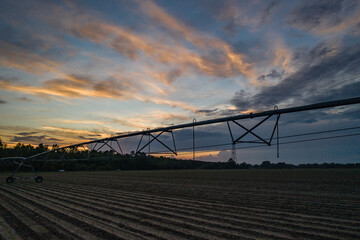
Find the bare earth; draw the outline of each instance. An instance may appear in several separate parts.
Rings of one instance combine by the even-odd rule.
[[[44,182],[40,183],[30,180],[17,180],[12,184],[5,184],[5,173],[0,174],[0,239],[167,239],[344,239],[360,239],[360,170],[189,170],[187,171],[140,171],[43,173]]]

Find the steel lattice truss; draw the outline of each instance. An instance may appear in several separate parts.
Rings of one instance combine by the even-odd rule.
[[[80,143],[46,151],[29,157],[12,157],[0,159],[0,164],[12,163],[18,165],[18,167],[12,175],[7,180],[9,183],[14,181],[14,176],[19,169],[24,166],[31,168],[34,173],[34,178],[38,182],[42,181],[41,177],[37,176],[32,164],[32,161],[40,158],[45,161],[50,153],[57,152],[63,152],[61,159],[64,159],[66,154],[70,154],[72,150],[82,147],[91,146],[89,154],[87,158],[91,159],[93,151],[94,152],[100,151],[105,145],[118,154],[124,154],[118,140],[123,138],[127,138],[135,136],[141,136],[141,137],[136,149],[135,154],[139,153],[147,147],[149,147],[152,142],[157,141],[170,152],[177,155],[177,149],[174,134],[174,130],[189,128],[193,127],[193,157],[195,160],[195,127],[226,122],[228,127],[230,137],[233,145],[241,143],[251,143],[264,144],[271,147],[275,133],[277,134],[276,138],[277,142],[277,156],[279,153],[279,136],[278,132],[279,128],[279,120],[281,115],[290,113],[307,111],[319,109],[358,104],[360,103],[360,97],[354,98],[325,102],[302,106],[282,109],[279,109],[275,106],[273,110],[255,113],[246,114],[208,120],[198,122],[194,119],[192,123],[183,124],[140,131],[122,134],[101,139],[90,141]],[[266,121],[274,116],[275,119],[275,124],[270,133],[270,138],[264,138],[255,133],[254,130]],[[260,121],[249,129],[239,122],[238,120],[253,119],[258,117]],[[164,133],[171,134],[172,140],[172,147],[160,140],[159,137]],[[246,132],[239,136],[234,136],[232,128],[239,127]],[[244,141],[243,138],[250,134],[259,140],[253,141]],[[114,141],[119,149],[117,150],[111,145]],[[144,136],[147,136],[149,140],[148,142],[143,141]],[[230,122],[233,126],[231,128]]]

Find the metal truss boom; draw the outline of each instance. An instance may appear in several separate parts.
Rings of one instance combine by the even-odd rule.
[[[235,143],[258,143],[270,146],[276,131],[277,151],[277,157],[279,157],[279,119],[281,114],[306,111],[326,108],[350,105],[360,103],[360,97],[353,98],[319,103],[296,107],[281,109],[275,106],[274,110],[267,111],[233,116],[202,121],[197,122],[195,118],[192,123],[183,124],[134,132],[126,133],[120,135],[102,139],[95,140],[67,146],[39,153],[29,157],[25,157],[1,158],[0,160],[12,160],[14,164],[17,164],[18,166],[11,176],[6,179],[6,183],[12,183],[16,179],[35,179],[36,182],[42,182],[43,178],[37,175],[32,163],[38,157],[42,157],[42,160],[46,160],[50,152],[63,151],[62,160],[66,154],[71,155],[72,152],[79,147],[83,147],[90,144],[91,145],[88,158],[91,158],[92,152],[96,152],[105,146],[109,147],[114,152],[118,154],[124,154],[118,141],[118,139],[141,135],[140,141],[136,150],[136,154],[148,146],[150,155],[150,145],[153,141],[157,141],[171,152],[177,155],[177,152],[173,130],[193,127],[193,158],[195,161],[195,126],[199,126],[226,122],[228,127],[232,143],[232,149],[233,160],[236,161],[236,152]],[[253,131],[272,116],[277,116],[269,141],[261,137]],[[237,120],[258,118],[259,116],[264,118],[252,127],[248,128],[237,122]],[[33,177],[15,177],[15,175],[22,166],[31,168],[34,174]],[[174,150],[159,139],[160,135],[166,132],[171,133]],[[230,126],[229,122],[232,122],[245,131],[243,134],[235,139]],[[257,141],[244,141],[243,138],[250,134],[257,138]],[[146,134],[149,138],[148,142],[140,148],[142,140]],[[116,141],[119,148],[120,152],[113,148],[111,142]],[[94,147],[92,147],[92,143],[96,143]],[[96,149],[98,144],[101,146]],[[151,133],[158,133],[154,135]]]
[[[38,156],[49,152],[56,151],[68,148],[72,148],[94,143],[104,143],[103,145],[111,141],[116,141],[117,139],[135,136],[142,135],[150,135],[151,133],[162,132],[168,132],[173,130],[205,125],[213,124],[238,120],[245,119],[250,119],[260,117],[265,117],[267,118],[273,115],[277,115],[298,112],[320,109],[327,108],[342,106],[357,104],[360,104],[360,97],[355,97],[357,98],[352,98],[333,101],[324,102],[302,106],[281,109],[277,109],[255,113],[246,114],[220,118],[202,121],[194,121],[191,123],[176,125],[171,126],[145,130],[143,131],[132,132],[106,138],[81,143],[63,147],[45,152],[29,157],[30,158],[34,158]],[[245,130],[248,132],[246,134],[250,133],[253,134],[251,130]],[[156,139],[153,135],[152,141]]]

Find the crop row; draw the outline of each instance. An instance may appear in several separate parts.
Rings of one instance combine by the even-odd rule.
[[[189,198],[159,194],[143,193],[126,189],[114,189],[97,186],[87,186],[76,183],[49,183],[37,184],[21,182],[11,185],[0,184],[2,194],[0,201],[0,234],[5,239],[50,239],[79,239],[300,239],[360,239],[360,220],[298,213],[289,211],[272,210],[245,206],[246,201],[256,201],[261,202],[262,195],[248,196],[241,205],[224,203],[197,198]],[[353,201],[343,201],[339,208],[353,207]],[[264,200],[276,206],[276,201],[264,196]]]
[[[277,183],[272,188],[268,188],[262,183],[258,185],[248,186],[238,184],[228,183],[221,186],[215,186],[211,183],[198,185],[178,183],[155,182],[151,181],[146,182],[132,179],[126,180],[108,179],[92,177],[91,182],[84,177],[77,177],[72,179],[76,184],[76,186],[86,186],[93,185],[108,189],[122,189],[126,191],[146,192],[153,195],[159,194],[168,196],[171,195],[177,198],[206,199],[212,202],[225,203],[229,205],[245,206],[258,209],[284,211],[308,215],[313,215],[331,218],[350,219],[356,220],[359,219],[360,213],[359,194],[355,193],[356,187],[351,191],[344,192],[344,190],[334,191],[331,189],[313,187],[312,191],[303,191],[293,190],[292,187],[284,187]],[[257,186],[257,190],[252,189],[253,186]],[[61,186],[65,183],[59,183]],[[296,185],[302,185],[301,183]]]

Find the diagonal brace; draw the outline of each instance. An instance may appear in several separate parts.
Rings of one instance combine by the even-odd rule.
[[[269,142],[271,144],[273,138],[275,133],[276,129],[278,129],[278,124],[280,116],[280,114],[278,114],[277,117],[276,122],[273,129]]]
[[[116,139],[116,142],[122,155],[123,155],[123,152],[119,142],[118,143],[118,139]]]
[[[139,152],[146,147],[152,142],[155,140],[157,141],[165,147],[170,151],[176,155],[177,155],[176,147],[175,142],[174,136],[172,131],[169,131],[172,133],[172,137],[175,150],[175,151],[169,147],[160,140],[157,138],[163,133],[166,131],[162,131],[162,132],[155,136],[150,133],[149,134],[152,138],[152,140],[145,144],[141,149],[137,150],[136,154],[137,153]],[[140,143],[139,144],[140,146]]]
[[[136,153],[138,153],[142,150],[152,142],[158,138],[163,132],[164,134],[164,131],[160,132],[155,138],[154,136],[150,134],[153,138],[152,140],[151,140],[147,143],[140,149],[139,148],[144,135],[148,135],[149,134],[144,134],[142,135],[136,151]]]
[[[256,137],[260,140],[266,144],[270,146],[271,144],[253,132],[254,128],[255,129],[268,119],[273,115],[269,115],[250,129],[248,129],[237,122],[233,120],[233,122],[245,130],[247,131],[233,142],[237,142],[248,134],[250,133],[251,134]]]
[[[177,155],[176,148],[175,151],[170,148],[160,140],[156,138],[156,140],[170,151],[174,153],[176,155]],[[155,138],[151,133],[150,135],[154,138]]]
[[[106,142],[105,144],[114,151],[119,154],[121,154],[116,150],[110,145]]]

